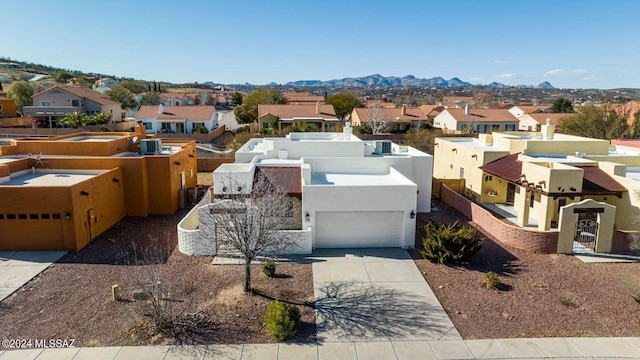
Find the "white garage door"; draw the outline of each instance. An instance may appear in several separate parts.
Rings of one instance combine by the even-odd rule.
[[[315,248],[343,248],[366,247],[402,247],[403,212],[397,211],[379,212],[316,212]]]

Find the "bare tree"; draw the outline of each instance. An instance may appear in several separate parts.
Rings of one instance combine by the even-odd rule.
[[[385,111],[379,102],[372,107],[367,120],[367,125],[371,130],[373,135],[376,135],[388,131],[390,127],[389,120]]]
[[[218,251],[228,251],[240,254],[244,261],[245,269],[245,292],[251,291],[251,263],[261,256],[272,256],[287,251],[298,244],[298,233],[284,230],[300,230],[302,220],[300,211],[296,208],[294,199],[288,196],[285,190],[264,173],[259,173],[251,185],[239,183],[236,179],[229,177],[223,181],[223,191],[230,195],[218,197],[211,206],[209,212],[215,225],[215,240]]]

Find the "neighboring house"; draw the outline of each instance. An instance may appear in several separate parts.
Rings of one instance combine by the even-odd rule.
[[[517,119],[526,114],[552,113],[551,112],[551,107],[547,105],[538,106],[532,105],[515,105],[508,109]]]
[[[615,231],[631,231],[637,229],[636,222],[640,213],[640,199],[635,195],[640,189],[640,146],[637,141],[617,141],[613,149],[609,141],[554,133],[555,125],[541,125],[541,132],[495,132],[491,134],[482,134],[477,138],[437,138],[434,153],[434,179],[464,179],[464,196],[488,207],[498,203],[503,216],[509,218],[517,226],[538,231],[558,231],[557,253],[569,253],[575,251],[573,241],[595,252],[610,252],[615,249],[620,249],[616,239],[627,236],[621,233],[614,236]]]
[[[432,156],[410,147],[397,145],[387,141],[363,141],[351,134],[352,128],[346,124],[342,133],[291,133],[285,138],[253,138],[236,152],[236,163],[223,165],[214,171],[213,202],[202,202],[178,224],[179,250],[191,254],[215,254],[215,236],[208,236],[215,226],[207,215],[215,205],[216,199],[224,199],[240,191],[250,191],[256,174],[267,173],[272,181],[286,189],[292,199],[293,214],[299,217],[299,228],[300,244],[289,252],[310,254],[312,249],[327,248],[393,247],[409,248],[415,246],[416,214],[431,212],[431,200]],[[236,181],[239,186],[228,186],[229,181]]]
[[[107,92],[112,90],[113,85],[99,85],[101,86],[94,87],[93,90],[105,95],[107,95]]]
[[[95,83],[93,87],[95,88],[101,86],[116,86],[120,85],[120,82],[111,78],[99,78]]]
[[[17,109],[16,102],[14,99],[7,97],[7,93],[2,90],[2,86],[0,83],[0,118],[10,118],[17,117]]]
[[[36,127],[59,127],[61,118],[70,113],[75,112],[83,113],[89,115],[101,112],[112,115],[114,123],[122,121],[121,104],[112,100],[106,95],[100,93],[88,88],[64,85],[59,85],[36,94],[32,96],[34,106],[24,106],[23,110],[24,116],[30,116],[35,118]]]
[[[140,125],[133,133],[80,133],[45,139],[24,139],[12,140],[10,145],[0,146],[0,231],[0,250],[40,250],[63,249],[69,251],[78,251],[125,216],[145,217],[152,214],[163,215],[174,214],[180,207],[181,193],[197,185],[197,167],[195,141],[163,141],[148,137]]]
[[[485,133],[490,133],[494,131],[514,131],[518,129],[519,121],[508,109],[491,109],[469,108],[467,105],[464,109],[452,108],[445,109],[433,119],[433,127],[451,130],[458,132],[462,131],[466,127],[470,127],[474,132],[482,134]]]
[[[309,92],[284,92],[283,95],[287,100],[289,104],[315,104],[318,102],[324,104],[325,98],[322,96],[314,95]]]
[[[171,93],[160,93],[159,95],[162,101],[164,106],[174,106],[195,105],[195,93],[194,96],[194,101],[185,93],[169,92]]]
[[[199,128],[203,126],[210,131],[218,127],[218,118],[216,110],[214,106],[165,106],[161,104],[159,105],[142,105],[135,116],[136,121],[144,126],[149,133],[178,133],[180,134],[193,133]]]
[[[296,122],[312,125],[318,130],[324,132],[330,132],[334,130],[334,126],[340,122],[336,115],[333,105],[329,105],[318,102],[314,104],[262,104],[258,105],[258,122],[264,128],[269,127],[271,119],[276,116],[279,131]]]
[[[475,102],[473,97],[448,96],[444,96],[442,100],[437,104],[446,108],[464,108],[465,106],[473,104]]]
[[[535,131],[539,130],[541,125],[550,124],[556,126],[556,130],[561,121],[572,114],[566,113],[549,113],[541,112],[539,113],[534,113],[524,114],[519,117],[519,130],[526,131]]]
[[[367,125],[380,128],[381,132],[390,133],[404,133],[412,126],[417,128],[431,124],[431,119],[418,107],[408,107],[403,105],[402,107],[390,108],[380,106],[376,107],[360,108],[354,108],[351,115],[351,121],[354,126]]]

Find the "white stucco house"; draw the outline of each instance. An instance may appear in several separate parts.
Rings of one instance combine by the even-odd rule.
[[[314,249],[327,248],[382,247],[413,247],[415,243],[416,214],[430,212],[433,156],[407,146],[400,146],[389,141],[364,141],[351,134],[351,129],[347,124],[342,133],[291,133],[285,138],[253,138],[237,151],[235,163],[224,164],[214,171],[213,202],[220,196],[232,194],[237,191],[250,189],[257,172],[269,173],[286,187],[289,195],[296,198],[296,213],[300,218],[300,243],[290,253],[309,253]],[[198,211],[206,211],[212,200],[204,200],[178,225],[180,251],[190,254],[212,255],[213,244],[206,220],[198,216]],[[242,185],[230,189],[228,185],[229,178]]]

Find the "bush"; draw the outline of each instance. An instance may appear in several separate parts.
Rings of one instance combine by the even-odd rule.
[[[195,131],[195,133],[200,134],[208,134],[209,132],[209,130],[204,126],[199,126]]]
[[[276,301],[268,305],[265,320],[265,328],[269,336],[279,341],[284,341],[294,337],[301,325],[301,317],[299,309],[296,306]]]
[[[464,226],[457,221],[450,225],[442,224],[437,225],[435,222],[430,221],[424,228],[426,235],[422,242],[423,248],[420,252],[426,259],[443,264],[446,263],[458,263],[467,261],[475,254],[479,251],[482,245],[482,240],[477,236],[476,229]]]
[[[494,289],[499,290],[501,289],[503,284],[500,280],[499,275],[494,272],[491,272],[491,271],[484,274],[484,282],[487,289]]]
[[[262,265],[262,272],[266,275],[270,277],[274,276],[276,271],[276,263],[272,260],[266,260]]]

